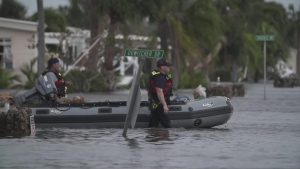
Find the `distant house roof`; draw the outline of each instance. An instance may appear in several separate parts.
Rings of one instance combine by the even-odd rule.
[[[14,29],[19,30],[35,32],[37,32],[37,27],[38,23],[36,22],[34,22],[22,20],[13,19],[0,17],[0,28]]]

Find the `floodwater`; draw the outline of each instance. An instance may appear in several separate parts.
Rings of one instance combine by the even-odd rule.
[[[22,138],[14,138],[0,139],[0,168],[26,169],[37,168],[49,169],[54,168],[107,168],[138,169],[142,168],[151,169],[165,168],[180,169],[198,169],[202,168],[223,169],[240,169],[244,168],[259,169],[300,169],[300,88],[274,88],[269,84],[267,88],[267,100],[263,100],[263,85],[247,85],[247,93],[245,97],[236,97],[232,99],[234,107],[234,114],[227,124],[211,129],[185,129],[181,128],[173,129],[139,129],[129,130],[127,139],[122,137],[122,129],[61,129],[57,128],[49,129],[38,129],[36,135]],[[127,97],[128,92],[111,94],[112,100]],[[100,95],[90,95],[91,99],[100,98],[104,100],[105,94]],[[186,90],[178,93],[190,95],[191,91]]]

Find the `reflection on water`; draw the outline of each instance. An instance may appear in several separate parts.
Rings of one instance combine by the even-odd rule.
[[[138,169],[143,168],[168,168],[177,169],[187,168],[191,169],[208,168],[254,168],[258,169],[265,168],[298,169],[300,165],[300,94],[300,88],[288,89],[274,89],[270,87],[266,89],[269,93],[267,102],[262,100],[263,96],[261,94],[262,86],[251,86],[245,98],[234,98],[233,103],[235,111],[228,124],[210,129],[185,129],[181,128],[173,129],[133,129],[128,131],[128,138],[122,138],[122,129],[63,129],[59,128],[45,129],[37,129],[36,135],[32,137],[0,139],[0,168],[18,168],[22,169],[41,168],[45,169],[60,168],[125,168],[131,169],[134,168]]]
[[[152,129],[147,129],[146,131],[147,133],[147,137],[146,135],[145,139],[147,142],[152,142],[167,141],[171,141],[171,139],[169,137],[169,131],[166,129],[162,129],[150,128]]]

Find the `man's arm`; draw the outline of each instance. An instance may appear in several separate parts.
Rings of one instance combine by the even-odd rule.
[[[56,75],[52,72],[48,72],[46,75],[51,84],[51,85],[55,91],[56,93],[57,91],[57,87],[56,89],[55,81],[57,81],[57,79]]]
[[[161,88],[157,87],[155,87],[156,92],[159,100],[160,102],[163,106],[164,111],[165,113],[169,111],[169,109],[166,102],[163,92],[163,90]]]

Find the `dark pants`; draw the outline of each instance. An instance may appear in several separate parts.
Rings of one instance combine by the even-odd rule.
[[[149,127],[158,127],[159,123],[165,128],[170,128],[171,126],[170,121],[167,114],[165,113],[164,112],[163,106],[160,103],[157,108],[153,108],[152,107],[151,112],[149,124],[148,128]]]

